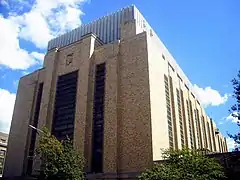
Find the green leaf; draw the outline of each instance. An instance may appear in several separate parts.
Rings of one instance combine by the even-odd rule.
[[[225,177],[223,168],[215,159],[206,157],[199,153],[192,151],[188,149],[184,149],[182,150],[167,150],[163,152],[163,159],[167,161],[163,164],[157,164],[152,168],[147,170],[140,175],[137,179],[144,180],[199,180],[217,180]]]
[[[40,171],[41,177],[41,179],[57,179],[72,180],[72,179],[76,180],[80,180],[84,179],[83,166],[84,168],[84,161],[81,154],[74,149],[73,146],[73,142],[68,138],[65,140],[61,142],[57,140],[55,136],[51,135],[47,128],[43,128],[42,130],[43,132],[40,136],[39,145],[37,149],[36,148],[36,153],[40,155],[41,157],[42,163]]]

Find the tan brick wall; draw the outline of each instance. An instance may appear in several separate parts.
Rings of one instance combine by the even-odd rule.
[[[55,100],[56,85],[58,76],[72,72],[78,70],[78,77],[77,96],[75,116],[74,135],[74,144],[77,149],[84,155],[85,125],[86,127],[88,89],[89,73],[90,59],[92,55],[94,49],[94,45],[95,37],[90,35],[91,36],[87,36],[81,41],[72,45],[50,52],[45,56],[45,73],[44,88],[42,98],[38,128],[42,128],[43,126],[47,126],[51,130],[53,114]],[[72,62],[68,66],[66,63],[66,56],[69,54],[73,54],[73,58]],[[40,162],[36,159],[34,167],[35,170],[39,169]],[[37,147],[37,140],[36,145]]]
[[[152,164],[152,153],[151,130],[150,98],[149,90],[148,69],[147,58],[148,60],[147,49],[146,32],[136,35],[136,36],[125,40],[121,42],[120,53],[121,56],[119,65],[120,81],[119,83],[120,89],[118,93],[120,93],[119,98],[120,102],[119,103],[119,117],[120,115],[119,122],[119,155],[118,159],[120,171],[140,171],[148,167]]]
[[[53,89],[52,86],[55,86],[56,80],[54,77],[56,67],[57,63],[57,58],[58,54],[57,50],[49,52],[45,55],[44,63],[45,71],[44,79],[42,80],[44,81],[43,90],[42,96],[41,103],[39,118],[38,128],[42,128],[42,126],[45,126],[48,122],[48,128],[50,128],[50,125],[48,121],[49,117],[49,112],[51,109],[50,104],[51,104],[50,100],[54,95],[52,89]]]
[[[5,164],[4,173],[4,177],[19,176],[23,173],[23,165],[26,160],[26,156],[28,152],[28,146],[26,146],[28,132],[30,131],[28,127],[34,112],[34,98],[36,94],[36,87],[37,89],[39,70],[29,75],[25,76],[20,79],[17,94],[13,115],[10,132],[9,136],[8,147]]]
[[[117,147],[118,139],[117,135],[118,131],[117,128],[118,124],[117,109],[118,76],[117,72],[118,66],[117,68],[119,57],[118,59],[119,51],[119,42],[117,42],[110,44],[105,45],[95,50],[94,55],[94,59],[93,68],[94,70],[96,65],[105,62],[106,66],[105,89],[105,100],[104,105],[105,103],[104,112],[104,144],[103,171],[106,172],[113,172],[111,173],[117,172]],[[95,70],[94,75],[93,80],[95,77]]]

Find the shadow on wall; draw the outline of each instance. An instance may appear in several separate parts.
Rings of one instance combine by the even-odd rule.
[[[232,180],[239,180],[240,174],[240,152],[229,152],[225,153],[220,153],[207,155],[210,157],[216,158],[223,167],[225,168],[227,179]]]

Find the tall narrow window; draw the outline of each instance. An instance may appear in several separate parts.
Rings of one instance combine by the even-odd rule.
[[[180,94],[178,89],[176,89],[177,95],[178,112],[179,118],[180,129],[181,143],[182,148],[183,148],[185,144],[184,137],[183,121],[182,113],[181,102]]]
[[[105,73],[106,69],[105,67],[105,63],[103,63],[96,66],[95,77],[95,85],[94,96],[93,117],[93,127],[92,131],[93,135],[92,142],[92,172],[99,173],[103,171],[103,148],[104,128],[104,108],[105,88]]]
[[[218,140],[219,148],[219,152],[222,152],[221,141],[220,137],[218,136],[220,135],[217,136]]]
[[[226,136],[225,138],[224,136],[224,140],[225,152],[229,151],[227,149],[227,147]]]
[[[189,127],[190,141],[191,149],[194,149],[193,137],[193,133],[192,124],[190,113],[190,107],[189,102],[190,101],[186,100],[187,108],[188,119]]]
[[[207,122],[208,138],[209,137],[210,150],[213,151],[212,142],[212,140],[211,135],[209,122]]]
[[[27,174],[31,174],[32,172],[33,158],[35,146],[36,137],[37,133],[35,130],[32,130],[30,143],[28,157],[27,170]],[[43,83],[40,83],[38,89],[36,101],[35,108],[34,116],[33,120],[33,124],[31,124],[35,127],[39,126],[38,125],[38,123],[40,108],[42,95],[43,87]]]
[[[226,137],[224,137],[224,141],[225,149],[226,153],[228,151],[227,146]]]
[[[173,77],[169,76],[169,81],[170,93],[171,97],[170,98],[171,100],[172,114],[173,130],[173,135],[174,139],[173,140],[175,147],[175,149],[178,149],[177,134],[176,118],[175,109],[174,93],[173,84],[172,78]]]
[[[185,108],[184,101],[183,90],[180,90],[181,94],[181,100],[182,108],[183,122],[183,126],[185,138],[185,146],[188,147],[188,137],[187,128],[186,119]]]
[[[203,134],[204,148],[208,148],[207,138],[206,131],[205,120],[203,116],[202,115],[202,120]]]
[[[56,92],[55,103],[54,113],[52,127],[52,134],[55,135],[58,140],[63,140],[67,137],[68,137],[73,140],[74,127],[75,111],[76,99],[77,87],[78,71],[74,71],[74,72],[69,73],[58,77]]]
[[[224,149],[224,142],[222,138],[221,137],[222,147],[222,152],[226,151]]]
[[[194,122],[193,113],[192,103],[189,99],[190,112],[191,122],[192,127],[193,137],[194,149],[196,149],[196,145],[195,130]]]
[[[169,87],[168,78],[165,74],[164,76],[165,88],[166,101],[167,113],[168,126],[169,142],[169,147],[172,148],[173,148],[173,135],[172,120],[171,111],[170,96]]]
[[[223,143],[223,141],[221,137],[221,142],[222,152],[224,152]]]
[[[200,148],[202,148],[202,144],[201,131],[200,127],[199,112],[197,108],[194,112],[195,112],[195,116],[196,126],[197,134],[198,148],[202,149]]]
[[[216,151],[216,144],[215,133],[212,120],[211,118],[210,121],[211,129],[213,141],[213,151]]]

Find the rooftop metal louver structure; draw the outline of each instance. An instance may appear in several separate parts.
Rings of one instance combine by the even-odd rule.
[[[81,39],[81,37],[89,33],[93,33],[97,35],[103,42],[104,43],[108,43],[120,39],[120,27],[121,23],[128,22],[126,21],[136,20],[136,24],[143,28],[150,27],[142,15],[137,8],[133,5],[130,6],[115,12],[108,15],[100,18],[87,24],[84,24],[79,27],[49,41],[48,46],[48,50],[50,50],[57,47],[57,48],[65,46],[77,41]]]
[[[81,40],[82,36],[87,34],[92,33],[96,34],[101,41],[106,44],[120,39],[120,26],[121,24],[129,21],[134,20],[138,29],[142,32],[143,31],[149,31],[153,36],[157,36],[157,35],[145,19],[139,10],[133,5],[132,5],[112,13],[106,16],[104,16],[87,24],[84,24],[77,28],[57,37],[53,39],[48,42],[48,51],[56,48],[60,48]],[[186,85],[194,92],[193,87],[191,83],[185,75],[168,50],[159,38],[160,45],[164,50],[164,54],[166,54],[168,58],[167,60],[171,65],[179,74],[184,80]]]

